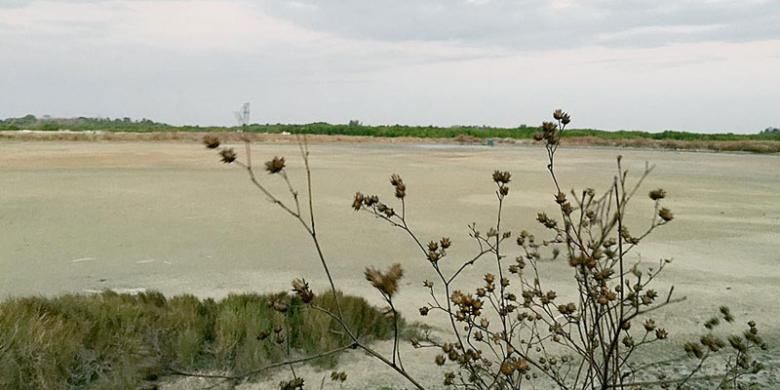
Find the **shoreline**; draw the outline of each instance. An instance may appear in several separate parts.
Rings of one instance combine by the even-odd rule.
[[[217,135],[226,142],[239,142],[245,137],[256,143],[279,144],[295,144],[299,138],[294,134],[279,133],[193,132],[143,132],[63,131],[14,130],[16,131],[0,131],[0,142],[14,141],[27,142],[193,142],[200,143],[204,135]],[[780,141],[747,140],[743,141],[698,141],[637,139],[609,139],[592,137],[564,137],[560,145],[578,148],[606,148],[721,153],[780,154]],[[503,146],[514,145],[529,146],[538,144],[532,139],[494,138],[479,138],[468,136],[461,136],[449,138],[399,137],[384,137],[340,135],[306,134],[307,141],[312,144],[348,144],[421,145]]]

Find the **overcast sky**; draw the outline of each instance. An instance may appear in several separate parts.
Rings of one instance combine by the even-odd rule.
[[[176,1],[84,0],[66,1],[0,0],[0,118],[23,115],[141,117],[177,124],[235,124],[234,113],[244,101],[252,103],[252,122],[267,123],[345,122],[355,118],[369,124],[455,125],[472,124],[502,126],[537,125],[559,106],[572,113],[575,127],[623,129],[755,132],[780,123],[780,0],[360,0]]]

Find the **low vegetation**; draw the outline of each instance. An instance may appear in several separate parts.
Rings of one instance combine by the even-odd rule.
[[[454,126],[448,127],[391,125],[369,126],[352,119],[348,124],[333,124],[321,122],[306,124],[252,124],[244,127],[244,131],[254,133],[280,134],[284,133],[299,134],[362,136],[394,138],[403,137],[450,139],[470,139],[477,141],[488,139],[496,139],[531,140],[541,129],[537,127],[521,125],[513,128],[504,128],[481,126]],[[27,130],[50,131],[62,130],[149,133],[154,132],[229,132],[237,130],[237,127],[174,126],[145,119],[137,121],[126,118],[119,119],[99,118],[70,118],[66,119],[46,118],[37,118],[31,114],[24,117],[0,120],[0,130]],[[697,142],[715,142],[780,141],[780,131],[761,130],[753,134],[738,134],[728,133],[706,134],[670,130],[656,133],[643,131],[608,131],[593,129],[569,129],[561,138],[582,139],[592,139],[591,143],[602,144],[621,142],[634,143],[638,140],[652,141],[644,146],[653,146],[652,142],[676,141]],[[667,145],[659,144],[654,146],[684,148],[684,145]],[[764,152],[766,148],[753,149],[748,147],[747,151]],[[702,148],[718,150],[705,144],[698,145]]]
[[[106,291],[102,294],[86,295],[66,295],[54,298],[37,297],[10,299],[0,305],[0,389],[60,389],[83,388],[110,389],[133,389],[145,386],[152,388],[159,377],[185,370],[189,372],[218,371],[250,379],[270,364],[299,355],[311,355],[350,344],[351,340],[343,331],[341,326],[325,314],[313,312],[302,315],[303,305],[300,299],[285,299],[281,308],[279,298],[288,294],[260,295],[253,294],[231,295],[219,301],[184,295],[167,298],[156,291],[134,295]],[[347,324],[365,339],[384,339],[392,336],[394,323],[360,297],[340,296],[339,301]],[[335,302],[331,294],[323,294],[309,303],[332,309]],[[329,355],[312,362],[332,366],[335,357]]]

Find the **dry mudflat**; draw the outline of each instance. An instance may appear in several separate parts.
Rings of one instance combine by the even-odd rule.
[[[194,142],[33,142],[7,141],[0,144],[0,297],[110,290],[155,289],[168,294],[189,293],[217,298],[233,292],[283,290],[294,277],[305,277],[318,290],[327,287],[314,250],[300,227],[253,188],[242,169],[220,163],[215,153]],[[622,153],[624,164],[638,177],[647,162],[657,165],[636,200],[628,224],[637,232],[649,223],[653,205],[644,195],[651,189],[663,187],[670,195],[666,202],[676,219],[646,240],[631,260],[652,263],[663,257],[674,260],[657,285],[662,289],[675,285],[675,293],[688,299],[659,313],[657,319],[675,335],[691,334],[721,305],[728,305],[739,319],[754,319],[774,341],[780,332],[780,157],[773,155],[706,153],[598,148],[562,148],[556,165],[562,187],[608,189],[615,171],[615,156]],[[354,192],[375,193],[392,202],[389,174],[400,173],[408,187],[407,214],[411,225],[425,241],[448,235],[454,243],[445,267],[456,268],[456,259],[465,259],[477,249],[467,236],[467,225],[474,222],[485,231],[495,220],[496,203],[491,175],[494,169],[510,170],[513,175],[504,217],[505,227],[515,232],[525,229],[545,237],[534,217],[539,210],[554,215],[553,185],[547,174],[543,148],[521,145],[491,147],[423,144],[317,143],[310,145],[315,208],[322,244],[339,288],[380,304],[379,298],[363,279],[364,267],[401,263],[406,272],[397,303],[405,317],[418,321],[417,309],[428,297],[420,283],[436,276],[405,235],[367,214],[355,212],[350,208]],[[304,176],[296,144],[257,144],[252,147],[256,164],[277,155],[287,157],[291,182],[302,190]],[[397,378],[357,356],[349,356],[345,367],[352,372],[354,383],[393,383]],[[543,274],[550,288],[571,289],[571,272],[563,261],[546,265]],[[430,356],[422,356],[412,370],[437,384],[440,376],[430,370]],[[287,188],[278,177],[260,173],[260,179],[284,198]],[[472,280],[495,267],[487,260],[469,270],[463,278]],[[318,383],[323,374],[308,368],[309,383]],[[767,381],[777,379],[776,360]],[[433,325],[444,326],[442,319],[429,318]]]

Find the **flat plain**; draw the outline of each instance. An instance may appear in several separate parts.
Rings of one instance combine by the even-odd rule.
[[[294,277],[306,277],[317,292],[327,286],[314,249],[301,227],[262,196],[238,167],[220,163],[215,153],[194,142],[7,142],[0,144],[0,296],[51,295],[67,292],[158,290],[166,294],[191,293],[201,296],[221,297],[233,292],[286,290]],[[633,232],[648,225],[654,207],[646,195],[651,189],[664,188],[670,195],[664,204],[674,212],[675,220],[649,237],[630,260],[649,265],[664,257],[674,260],[658,282],[661,289],[675,285],[675,294],[688,298],[657,315],[673,335],[684,335],[697,328],[724,303],[741,319],[754,319],[776,341],[780,326],[780,208],[780,156],[770,155],[563,147],[559,151],[556,169],[563,188],[606,190],[612,182],[618,153],[636,179],[647,162],[656,166],[635,199],[628,222]],[[454,243],[444,268],[452,270],[477,249],[467,235],[470,222],[485,231],[495,222],[496,203],[491,174],[496,169],[512,171],[511,191],[505,206],[505,227],[516,233],[524,229],[536,234],[539,239],[550,238],[534,219],[540,210],[554,216],[553,185],[546,171],[544,147],[518,145],[490,147],[427,144],[317,143],[310,145],[315,211],[324,251],[339,288],[379,304],[380,298],[363,279],[365,266],[386,267],[398,261],[406,272],[398,299],[401,312],[410,320],[420,320],[416,309],[429,297],[421,282],[436,275],[403,232],[351,207],[354,192],[375,193],[392,204],[391,173],[400,173],[407,185],[407,214],[412,227],[424,241],[449,236]],[[284,199],[290,199],[283,181],[262,171],[262,162],[276,155],[287,157],[289,177],[296,188],[303,191],[304,175],[296,144],[255,144],[252,148],[260,179]],[[564,260],[547,263],[542,272],[548,286],[564,291],[572,286],[571,271]],[[486,259],[468,270],[463,280],[478,280],[481,273],[494,272],[495,263]],[[428,323],[443,327],[443,318],[429,317]]]

